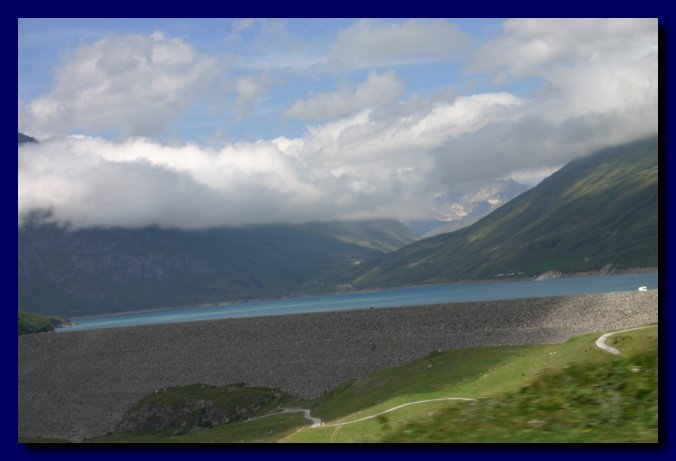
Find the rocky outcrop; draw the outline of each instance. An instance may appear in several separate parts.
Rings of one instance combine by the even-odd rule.
[[[560,278],[562,274],[561,273],[560,271],[552,270],[550,270],[535,277],[534,280],[536,281],[551,280]]]
[[[241,384],[225,386],[220,388],[205,385],[189,386],[192,397],[183,398],[183,388],[156,390],[131,408],[116,427],[115,432],[122,433],[139,433],[150,432],[155,433],[168,431],[173,435],[196,432],[215,426],[248,419],[258,415],[262,408],[281,402],[286,395],[282,392],[271,389],[245,387]],[[170,393],[170,398],[165,397]]]
[[[510,179],[495,179],[488,181],[476,181],[452,192],[435,197],[433,206],[430,210],[428,218],[405,223],[411,230],[423,238],[427,238],[443,233],[461,229],[472,224],[520,194],[528,190],[531,186],[524,185]]]

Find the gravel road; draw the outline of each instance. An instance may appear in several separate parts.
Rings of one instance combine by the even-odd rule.
[[[193,383],[220,385],[239,382],[255,385],[281,388],[303,397],[314,397],[351,378],[410,361],[437,349],[446,350],[477,346],[558,343],[574,335],[633,327],[658,321],[658,291],[634,292],[580,296],[465,303],[268,317],[231,319],[64,333],[25,335],[19,337],[19,435],[26,437],[53,437],[79,441],[111,431],[131,405],[155,389]]]

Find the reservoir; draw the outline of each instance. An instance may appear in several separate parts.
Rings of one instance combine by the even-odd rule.
[[[374,308],[398,307],[433,304],[576,295],[629,291],[636,291],[643,285],[649,290],[658,289],[658,272],[598,276],[570,277],[549,280],[497,281],[474,283],[459,283],[398,288],[377,291],[252,301],[243,303],[227,303],[216,305],[187,307],[76,318],[71,319],[76,325],[55,330],[63,332],[181,322],[188,322],[229,318],[284,315],[305,313],[341,311]]]

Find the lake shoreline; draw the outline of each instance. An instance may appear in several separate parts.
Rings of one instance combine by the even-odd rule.
[[[320,296],[324,297],[380,293],[401,289],[448,286],[477,286],[489,284],[520,282],[535,279],[529,276],[526,277],[511,277],[458,281],[443,283],[408,285],[401,286],[339,292],[311,293],[283,297],[257,298],[241,301],[235,300],[222,302],[195,304],[153,308],[138,310],[117,312],[84,316],[73,316],[68,319],[72,324],[77,324],[77,321],[93,320],[101,318],[118,317],[136,314],[147,314],[164,312],[169,313],[176,310],[221,307],[236,305],[246,305],[251,303],[289,300],[296,299],[300,300]],[[599,271],[572,273],[563,273],[557,278],[566,279],[582,277],[589,278],[598,276],[653,273],[659,273],[659,268],[647,267],[649,268],[632,268],[607,271]]]
[[[658,288],[658,273],[645,270],[606,275],[590,275],[580,276],[553,274],[543,280],[525,279],[476,281],[469,283],[432,284],[343,293],[257,300],[244,303],[228,303],[193,305],[186,307],[163,308],[72,318],[73,326],[56,329],[57,334],[103,328],[119,328],[142,325],[213,320],[220,318],[236,318],[286,315],[298,313],[331,312],[376,308],[402,307],[420,305],[556,296],[569,296],[618,291],[632,291],[645,284],[651,288]]]

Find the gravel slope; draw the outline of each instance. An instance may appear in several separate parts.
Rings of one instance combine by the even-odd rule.
[[[50,333],[19,336],[19,436],[64,438],[77,440],[103,434],[112,430],[127,408],[154,389],[175,385],[202,383],[218,385],[237,382],[282,388],[304,397],[313,397],[351,378],[419,358],[436,349],[448,350],[475,346],[556,343],[575,335],[626,328],[658,321],[658,291],[645,293],[632,292],[582,296],[464,303],[328,313],[218,320],[56,334]]]

